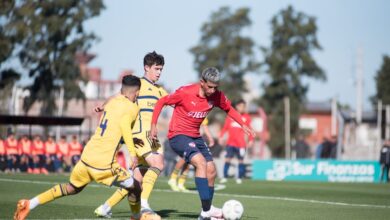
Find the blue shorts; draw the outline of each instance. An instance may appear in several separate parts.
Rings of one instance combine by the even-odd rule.
[[[229,146],[230,145],[226,146],[226,156],[224,157],[229,158],[230,158],[230,159],[234,157],[235,156],[238,158],[236,159],[243,160],[246,152],[246,149],[244,148],[237,148],[239,147]]]
[[[169,144],[173,151],[179,155],[181,157],[188,163],[190,163],[192,157],[199,153],[201,153],[206,160],[207,161],[213,161],[213,159],[210,151],[207,145],[203,139],[204,138],[200,137],[195,138],[184,135],[178,135],[169,139]]]

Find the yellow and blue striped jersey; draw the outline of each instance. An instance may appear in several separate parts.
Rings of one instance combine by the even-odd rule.
[[[81,156],[81,160],[88,165],[94,168],[101,169],[109,169],[116,160],[116,155],[121,145],[123,139],[132,157],[136,155],[132,135],[132,128],[139,112],[139,107],[122,95],[118,95],[108,101],[104,108],[104,111],[100,120],[100,124],[96,129],[95,133],[87,143]]]
[[[157,85],[145,78],[141,78],[141,86],[138,98],[137,99],[137,103],[140,109],[140,111],[135,123],[133,130],[133,134],[137,134],[142,132],[149,131],[150,129],[154,107],[157,101],[168,94],[161,86]]]

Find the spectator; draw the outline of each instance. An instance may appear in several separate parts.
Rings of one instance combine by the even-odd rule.
[[[7,138],[5,142],[5,145],[7,157],[7,167],[6,171],[10,171],[14,172],[16,171],[20,171],[19,166],[19,159],[20,161],[18,146],[18,142],[13,133],[10,133]]]
[[[6,151],[5,145],[3,140],[0,137],[0,171],[3,172],[4,172],[7,166]]]
[[[55,139],[51,136],[50,135],[45,143],[46,162],[46,169],[52,172],[58,172],[58,171],[60,167],[60,163],[58,160],[57,155],[58,151],[58,147],[54,140]]]
[[[21,156],[20,157],[20,168],[22,172],[26,172],[31,173],[33,172],[32,155],[32,145],[31,141],[27,135],[23,135],[20,141],[19,142],[19,151]]]
[[[380,152],[380,156],[381,172],[381,176],[380,181],[387,182],[388,182],[389,178],[390,159],[390,139],[386,140]]]
[[[34,138],[32,145],[33,165],[34,163],[33,173],[37,174],[41,173],[46,174],[48,174],[48,172],[46,168],[46,164],[45,149],[44,143],[42,141],[40,136],[38,135],[37,134]]]
[[[63,171],[68,172],[70,169],[71,163],[69,155],[69,146],[66,140],[66,137],[62,135],[58,143],[58,152],[57,156],[59,160],[62,165],[59,171],[61,172]]]
[[[299,135],[299,136],[293,148],[296,152],[296,158],[299,159],[306,158],[310,157],[310,150],[309,146],[306,142],[303,135]]]
[[[81,144],[79,143],[76,135],[74,135],[72,136],[72,140],[69,144],[69,155],[73,166],[79,161],[81,153],[83,148]]]

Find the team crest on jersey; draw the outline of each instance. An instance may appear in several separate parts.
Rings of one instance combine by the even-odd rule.
[[[190,142],[188,145],[191,147],[196,147],[196,144],[194,142]]]

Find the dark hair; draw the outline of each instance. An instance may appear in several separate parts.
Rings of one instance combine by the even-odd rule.
[[[154,51],[145,55],[144,60],[144,66],[161,65],[163,66],[165,62],[164,61],[164,57],[162,55],[158,54]]]
[[[135,87],[139,87],[141,86],[141,82],[139,78],[137,76],[131,75],[127,75],[122,78],[122,86]]]
[[[234,101],[232,104],[234,108],[238,105],[241,104],[246,104],[245,100],[241,99]]]

